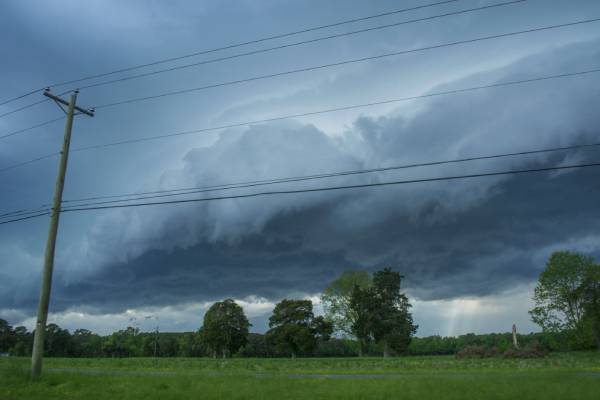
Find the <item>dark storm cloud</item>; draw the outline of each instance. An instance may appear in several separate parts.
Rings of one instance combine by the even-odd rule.
[[[585,238],[597,245],[583,250],[598,255],[598,223],[595,212],[600,201],[599,171],[592,169],[559,174],[542,174],[337,192],[321,193],[119,211],[102,214],[86,234],[76,238],[57,262],[52,311],[87,305],[99,312],[118,312],[132,307],[157,306],[252,295],[275,299],[279,297],[316,293],[345,268],[360,267],[372,270],[390,265],[405,273],[411,294],[422,299],[442,299],[493,294],[516,285],[530,282],[536,278],[550,249],[560,246],[578,249]],[[297,123],[259,125],[222,134],[214,145],[189,151],[181,169],[166,170],[161,180],[162,188],[290,176],[500,153],[594,141],[598,139],[600,93],[589,88],[598,87],[598,77],[583,77],[454,96],[411,104],[380,118],[360,117],[342,136],[332,139],[315,126]],[[598,67],[600,61],[598,41],[552,50],[496,70],[448,83],[440,90]],[[567,155],[543,156],[406,171],[313,183],[309,186],[404,179],[553,165],[600,159],[600,152],[587,151]],[[33,311],[37,300],[37,280],[0,291],[2,307]],[[67,216],[62,224],[78,224],[76,217]],[[7,281],[20,281],[9,271]],[[401,83],[403,74],[392,75]]]
[[[189,207],[108,214],[90,236],[91,250],[78,259],[96,265],[76,276],[58,273],[54,302],[56,311],[81,303],[107,313],[134,307],[160,305],[254,295],[274,299],[295,294],[316,293],[345,268],[360,267],[374,270],[388,264],[405,273],[411,294],[422,299],[448,299],[456,297],[490,295],[536,279],[549,252],[558,246],[580,249],[586,239],[598,244],[597,206],[600,202],[599,170],[589,169],[560,173],[540,173],[502,178],[485,178],[442,183],[287,196],[209,203]],[[331,139],[312,126],[291,124],[258,126],[225,135],[212,147],[189,152],[184,168],[166,173],[164,179],[199,184],[224,180],[225,176],[247,179],[256,175],[290,176],[323,170],[342,169],[494,153],[510,150],[536,148],[597,141],[600,118],[594,111],[600,99],[598,92],[583,90],[598,79],[593,77],[520,90],[494,91],[427,102],[412,119],[391,114],[384,118],[360,118],[342,139]],[[328,183],[372,181],[557,165],[600,160],[599,150],[574,152],[414,171],[393,175],[353,178]],[[581,64],[600,63],[596,42],[553,51],[489,74],[509,80],[545,63],[550,58],[563,60],[554,70],[571,70]],[[480,76],[453,84],[459,86],[484,78]],[[598,247],[583,250],[600,255]]]
[[[520,177],[499,185],[497,193],[474,208],[456,215],[453,219],[429,225],[416,224],[403,216],[389,218],[363,232],[345,235],[335,229],[335,221],[328,221],[326,216],[334,206],[300,210],[274,216],[261,232],[240,238],[235,243],[205,242],[186,248],[176,248],[170,251],[149,251],[129,262],[109,265],[85,281],[71,286],[62,286],[56,291],[55,307],[61,308],[81,302],[106,311],[119,311],[130,308],[233,297],[240,298],[254,294],[275,299],[294,293],[315,293],[321,291],[328,282],[345,269],[358,266],[372,269],[390,264],[406,275],[411,293],[422,299],[434,299],[493,294],[536,278],[543,265],[535,264],[531,251],[598,232],[597,206],[600,202],[598,171],[588,170],[550,178],[545,174]],[[314,230],[319,230],[323,236],[336,235],[339,243],[345,243],[328,251],[315,249],[324,246],[313,239]],[[356,254],[374,260],[367,265],[356,261]]]

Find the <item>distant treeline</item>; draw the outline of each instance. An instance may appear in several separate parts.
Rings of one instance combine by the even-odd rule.
[[[203,356],[222,357],[322,357],[416,355],[438,355],[451,354],[481,356],[502,354],[506,356],[529,356],[543,354],[547,351],[585,350],[600,347],[600,266],[589,256],[564,251],[553,253],[535,288],[533,299],[536,306],[529,312],[533,321],[542,327],[542,332],[518,336],[518,344],[513,344],[512,333],[475,335],[469,334],[456,337],[414,337],[418,327],[413,321],[408,298],[401,290],[402,275],[388,267],[372,273],[359,270],[345,272],[326,287],[321,297],[324,315],[314,315],[312,301],[305,299],[284,299],[276,304],[269,319],[269,330],[264,334],[249,334],[250,323],[241,306],[231,299],[215,302],[204,314],[203,323],[198,332],[178,333],[141,333],[138,329],[130,327],[107,336],[100,336],[84,329],[79,329],[71,333],[55,324],[49,324],[44,332],[44,348],[46,356],[75,357],[199,357]],[[23,326],[14,328],[0,318],[0,352],[23,356],[29,355],[32,347],[33,334]],[[518,349],[527,350],[522,354],[515,353]]]
[[[101,336],[84,329],[77,330],[72,333],[54,324],[49,324],[46,333],[45,355],[51,357],[197,357],[213,356],[212,352],[205,346],[198,332],[170,333],[141,332],[131,327],[105,336]],[[407,355],[452,355],[468,346],[479,346],[496,349],[501,352],[512,347],[512,333],[483,334],[477,335],[472,333],[455,337],[432,336],[412,339],[406,351]],[[13,328],[5,321],[0,319],[0,353],[7,353],[17,356],[30,356],[33,338],[33,334],[24,327]],[[245,344],[233,357],[289,357],[290,353],[271,345],[264,334],[250,333]],[[353,357],[358,355],[360,346],[356,340],[332,338],[328,340],[319,340],[316,347],[309,355],[319,357]],[[551,351],[581,350],[585,348],[569,346],[568,341],[556,334],[540,333],[532,333],[518,336],[519,342],[522,346],[539,345]],[[364,355],[373,356],[381,356],[383,352],[382,346],[371,342],[366,348]],[[308,354],[299,354],[299,356],[308,356]]]

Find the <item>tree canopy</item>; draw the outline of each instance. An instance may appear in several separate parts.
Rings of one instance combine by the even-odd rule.
[[[406,295],[400,291],[402,275],[388,268],[374,273],[372,286],[363,289],[358,286],[354,287],[351,298],[351,308],[358,317],[352,327],[354,335],[365,343],[371,340],[382,344],[384,357],[388,357],[392,350],[397,353],[405,352],[412,337],[418,328],[413,322],[412,316],[409,310],[411,306]]]
[[[245,315],[241,306],[231,299],[227,299],[223,301],[214,303],[204,315],[204,323],[201,332],[201,336],[204,343],[213,353],[215,357],[220,354],[224,358],[235,353],[247,343],[248,330],[251,325]]]
[[[600,279],[599,266],[594,264],[593,258],[581,254],[567,251],[560,251],[552,254],[544,270],[540,275],[533,296],[535,307],[529,312],[533,321],[542,327],[545,332],[568,333],[571,340],[583,343],[594,337],[600,349],[600,313],[599,309],[600,301]]]
[[[335,330],[346,336],[355,336],[351,328],[358,318],[357,314],[351,307],[351,302],[352,292],[355,286],[364,289],[368,287],[372,284],[371,278],[367,270],[349,270],[342,272],[344,273],[326,287],[321,297],[321,300],[327,319],[331,321]]]
[[[313,311],[313,305],[311,300],[292,300],[284,299],[275,306],[273,313],[269,320],[269,326],[271,329],[266,333],[267,341],[273,345],[280,351],[289,353],[294,358],[300,354],[307,355],[312,354],[316,346],[318,339],[328,340],[333,330],[331,323],[321,316],[315,317]]]

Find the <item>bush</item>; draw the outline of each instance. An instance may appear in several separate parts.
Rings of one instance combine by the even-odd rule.
[[[535,358],[541,358],[545,357],[548,353],[547,349],[542,346],[538,344],[533,344],[524,348],[516,349],[512,348],[507,350],[503,353],[503,358],[522,358],[526,359]]]
[[[495,347],[489,348],[482,346],[466,346],[457,352],[456,355],[457,358],[484,358],[493,357],[498,355],[498,351]]]

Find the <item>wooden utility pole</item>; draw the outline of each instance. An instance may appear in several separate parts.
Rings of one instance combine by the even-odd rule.
[[[512,332],[513,346],[515,349],[519,349],[518,341],[517,336],[517,329],[515,324],[513,324],[512,327]]]
[[[94,110],[87,110],[76,106],[76,102],[78,91],[72,93],[68,102],[55,95],[51,94],[49,88],[44,91],[45,96],[55,101],[67,115],[62,148],[60,155],[60,159],[58,175],[56,182],[53,205],[51,212],[49,229],[44,259],[44,266],[35,332],[33,345],[31,373],[33,378],[37,378],[41,375],[43,354],[44,350],[44,338],[49,306],[56,241],[64,183],[67,165],[73,121],[75,111],[93,117],[94,115]],[[63,105],[68,107],[66,111],[64,110]]]

